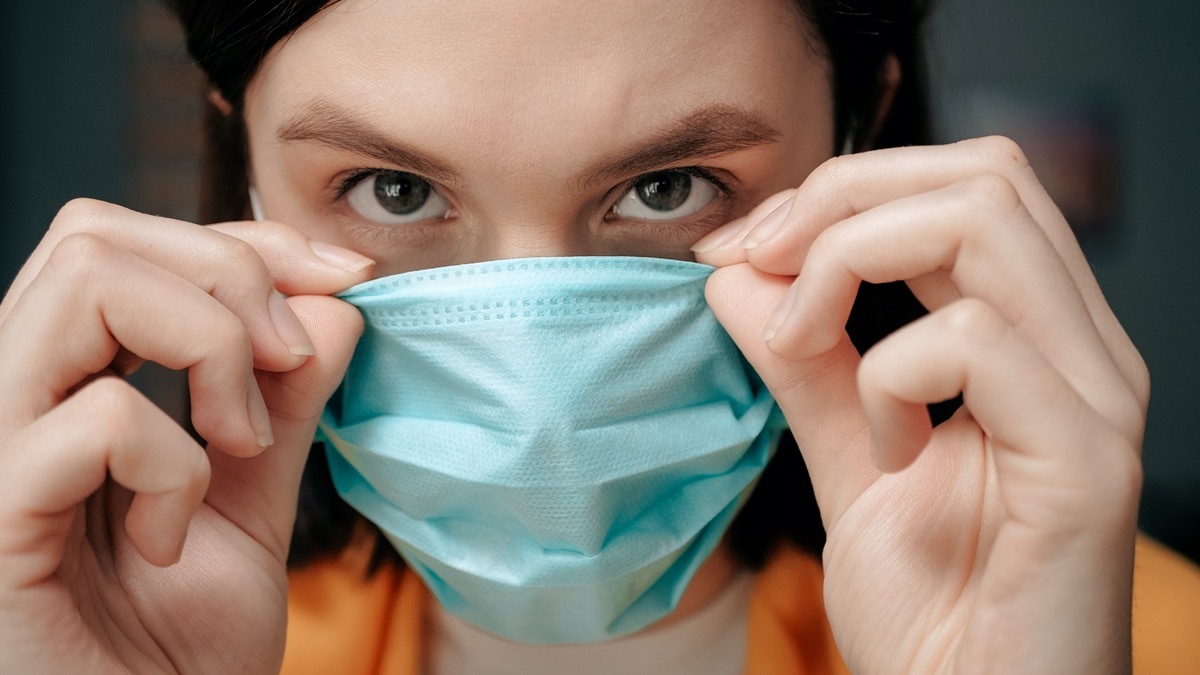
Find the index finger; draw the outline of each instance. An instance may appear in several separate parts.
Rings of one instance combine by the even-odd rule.
[[[58,246],[66,238],[74,234],[92,234],[190,282],[223,304],[246,325],[254,351],[255,367],[273,370],[294,368],[312,352],[311,341],[279,293],[328,295],[370,279],[372,260],[347,250],[314,241],[281,223],[229,223],[206,227],[172,219],[147,215],[95,200],[76,200],[63,207],[48,232],[17,277],[0,308],[1,323]]]
[[[1019,146],[1005,137],[990,137],[937,146],[889,148],[833,158],[816,169],[795,192],[785,219],[760,219],[761,229],[750,226],[740,247],[746,249],[735,257],[743,256],[758,268],[774,274],[797,276],[812,243],[827,227],[895,200],[944,188],[974,176],[997,175],[1007,179],[1064,264],[1111,357],[1144,406],[1148,398],[1148,377],[1133,345],[1110,308],[1068,223],[1042,186]],[[732,256],[724,248],[697,256],[703,262]]]
[[[748,264],[738,264],[721,268],[712,274],[706,286],[706,298],[714,313],[780,405],[803,456],[823,518],[827,526],[881,473],[873,465],[865,449],[870,427],[858,394],[856,375],[860,360],[859,354],[847,338],[820,355],[800,360],[790,359],[775,353],[761,337],[761,327],[789,289],[791,279],[767,274]]]

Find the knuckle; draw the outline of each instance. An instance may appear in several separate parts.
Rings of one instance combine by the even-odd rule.
[[[1133,391],[1125,391],[1113,397],[1113,401],[1105,412],[1110,425],[1121,431],[1126,438],[1142,438],[1144,434],[1146,418],[1145,412],[1146,408]]]
[[[225,415],[206,406],[194,406],[191,412],[191,422],[196,433],[202,438],[209,442],[219,438],[225,430],[232,426]]]
[[[108,203],[93,199],[85,198],[76,198],[69,201],[60,208],[50,226],[50,232],[65,236],[69,233],[84,230],[90,226],[94,227],[100,221],[104,219],[113,207]]]
[[[276,221],[259,221],[254,224],[251,237],[260,243],[264,250],[287,250],[294,247],[297,239],[300,235],[297,231],[288,226]],[[245,240],[239,239],[237,240],[250,245]],[[259,256],[256,248],[255,255]]]
[[[192,465],[191,469],[184,474],[185,479],[180,487],[188,493],[191,500],[198,502],[205,496],[212,479],[212,468],[207,456],[203,451],[189,453]]]
[[[1123,483],[1127,490],[1132,502],[1135,507],[1139,499],[1144,483],[1144,467],[1137,448],[1130,445],[1126,442],[1121,455],[1125,460],[1122,464],[1123,469],[1120,473],[1125,479]]]
[[[54,248],[47,260],[46,267],[58,274],[64,274],[71,277],[88,275],[111,260],[114,253],[114,248],[100,236],[84,232],[75,232],[62,239]]]
[[[1013,183],[1001,174],[986,174],[973,177],[966,181],[966,187],[968,199],[971,203],[971,208],[989,211],[1008,212],[1017,208],[1022,204],[1020,195]]]
[[[882,355],[884,350],[872,348],[868,350],[863,354],[856,373],[856,385],[859,391],[865,394],[870,394],[887,389],[884,379],[891,369],[887,368],[887,359]]]
[[[812,173],[812,179],[818,182],[838,183],[843,181],[850,175],[850,166],[847,165],[853,163],[853,157],[843,155],[833,157],[825,161],[816,168]]]
[[[840,257],[839,252],[843,249],[842,242],[846,235],[845,228],[834,225],[820,232],[811,243],[805,258],[807,264],[813,263],[820,264]]]
[[[973,343],[992,344],[1005,338],[1012,328],[987,302],[974,298],[967,298],[955,302],[939,312],[943,323],[943,329],[950,333]]]
[[[1149,402],[1151,387],[1151,377],[1149,369],[1145,361],[1141,355],[1135,352],[1130,358],[1126,369],[1131,388],[1139,404],[1141,410],[1145,410]]]
[[[233,270],[256,288],[264,291],[274,287],[274,281],[266,264],[254,246],[243,240],[228,235],[225,250],[226,269]]]
[[[234,237],[228,237],[225,246],[225,256],[230,262],[239,267],[250,265],[261,264],[261,260],[257,252],[254,247],[245,241]]]
[[[1021,169],[1027,168],[1029,164],[1028,158],[1018,143],[1005,136],[995,135],[977,139],[973,142],[979,147],[981,152],[991,161],[1003,167],[1015,167]]]
[[[1104,486],[1094,493],[1104,502],[1098,506],[1117,507],[1117,513],[1123,513],[1136,507],[1144,483],[1144,470],[1137,447],[1121,434],[1114,431],[1107,434],[1105,439],[1096,441],[1092,450],[1100,456],[1101,461],[1091,463],[1101,475],[1092,477],[1097,487]]]
[[[140,423],[139,419],[143,408],[141,396],[134,387],[122,379],[116,377],[106,376],[95,380],[84,388],[80,393],[84,398],[84,403],[94,418],[103,428],[111,433],[116,433],[133,428]]]
[[[242,321],[229,311],[219,311],[208,324],[210,334],[203,339],[211,339],[225,350],[232,348],[239,354],[249,354],[251,350],[248,329]]]

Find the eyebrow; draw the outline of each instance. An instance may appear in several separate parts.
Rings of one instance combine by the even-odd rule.
[[[445,162],[406,144],[390,139],[372,127],[359,121],[350,113],[335,105],[324,101],[318,101],[287,121],[277,132],[277,138],[281,141],[307,141],[373,158],[386,163],[399,166],[444,183],[463,184],[462,176]]]
[[[576,183],[582,188],[601,182],[630,177],[646,173],[688,160],[711,157],[777,141],[782,134],[758,115],[731,105],[716,104],[701,109],[682,118],[667,127],[650,139],[631,150],[622,152],[618,158],[602,162],[585,171]]]
[[[758,115],[732,105],[715,104],[696,111],[674,122],[648,140],[629,150],[621,151],[616,158],[603,160],[588,168],[571,182],[580,191],[598,183],[632,177],[692,159],[711,157],[777,141],[781,133]],[[445,183],[464,184],[462,176],[445,162],[404,143],[391,139],[334,104],[324,101],[318,101],[287,121],[276,134],[280,142],[299,141],[313,142],[380,160]]]

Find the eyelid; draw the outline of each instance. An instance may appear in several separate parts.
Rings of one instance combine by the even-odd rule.
[[[411,229],[428,220],[446,221],[452,218],[455,214],[453,203],[437,183],[418,173],[401,169],[373,167],[353,169],[342,172],[334,176],[328,188],[331,192],[329,202],[333,207],[345,209],[354,219],[369,224],[364,226],[371,229],[391,230],[401,225]],[[366,181],[376,179],[389,174],[400,174],[428,184],[428,199],[411,214],[391,214],[385,207],[379,206],[385,213],[380,213],[381,219],[376,219],[363,210],[364,205],[367,210],[375,210],[371,205],[355,204],[356,192]],[[436,216],[429,214],[409,221],[409,218],[426,210],[432,201],[439,212]]]
[[[735,197],[735,191],[728,183],[737,183],[736,178],[726,172],[701,166],[686,166],[682,167],[670,167],[640,174],[629,181],[625,191],[632,188],[642,177],[656,173],[678,171],[709,182],[725,197]],[[725,174],[725,178],[717,177],[717,173]]]
[[[338,202],[344,199],[347,193],[364,180],[387,173],[398,173],[411,175],[427,182],[433,191],[453,205],[453,194],[445,189],[439,182],[429,177],[416,172],[402,169],[377,167],[364,167],[342,172],[334,177],[331,184],[332,192],[331,202]]]
[[[723,170],[700,166],[683,166],[681,167],[668,167],[636,175],[610,191],[608,199],[610,203],[606,211],[606,218],[614,213],[615,208],[628,193],[635,188],[636,183],[646,176],[661,172],[679,171],[711,183],[718,191],[720,198],[729,199],[735,199],[739,196],[734,186],[739,186],[740,182],[735,176]]]
[[[394,171],[402,173],[408,173],[420,177],[424,180],[428,180],[418,174],[410,172],[405,172],[394,169],[376,168],[359,168],[351,171],[341,176],[335,177],[333,184],[334,192],[334,201],[341,200],[352,189],[364,180],[390,171]],[[436,189],[436,185],[431,181],[428,182]]]
[[[623,197],[636,185],[637,181],[650,174],[671,171],[679,171],[706,181],[712,184],[725,199],[738,197],[735,188],[739,183],[738,179],[727,171],[700,166],[684,166],[680,167],[668,167],[636,175],[620,185],[609,194],[616,194],[607,211],[610,214]],[[438,183],[431,179],[414,172],[400,169],[376,167],[352,169],[333,180],[333,201],[340,201],[351,190],[364,180],[388,172],[406,173],[428,181],[433,190],[445,198],[446,194]]]

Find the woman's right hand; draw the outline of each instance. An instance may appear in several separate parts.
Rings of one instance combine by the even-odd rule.
[[[286,561],[302,472],[320,411],[341,378],[362,328],[356,309],[328,295],[369,278],[369,259],[310,240],[278,223],[231,223],[206,227],[140,214],[107,204],[82,199],[65,206],[0,305],[0,673],[163,672],[275,672],[280,667],[286,620]],[[193,425],[210,444],[205,449],[122,378],[144,359],[188,371]]]

